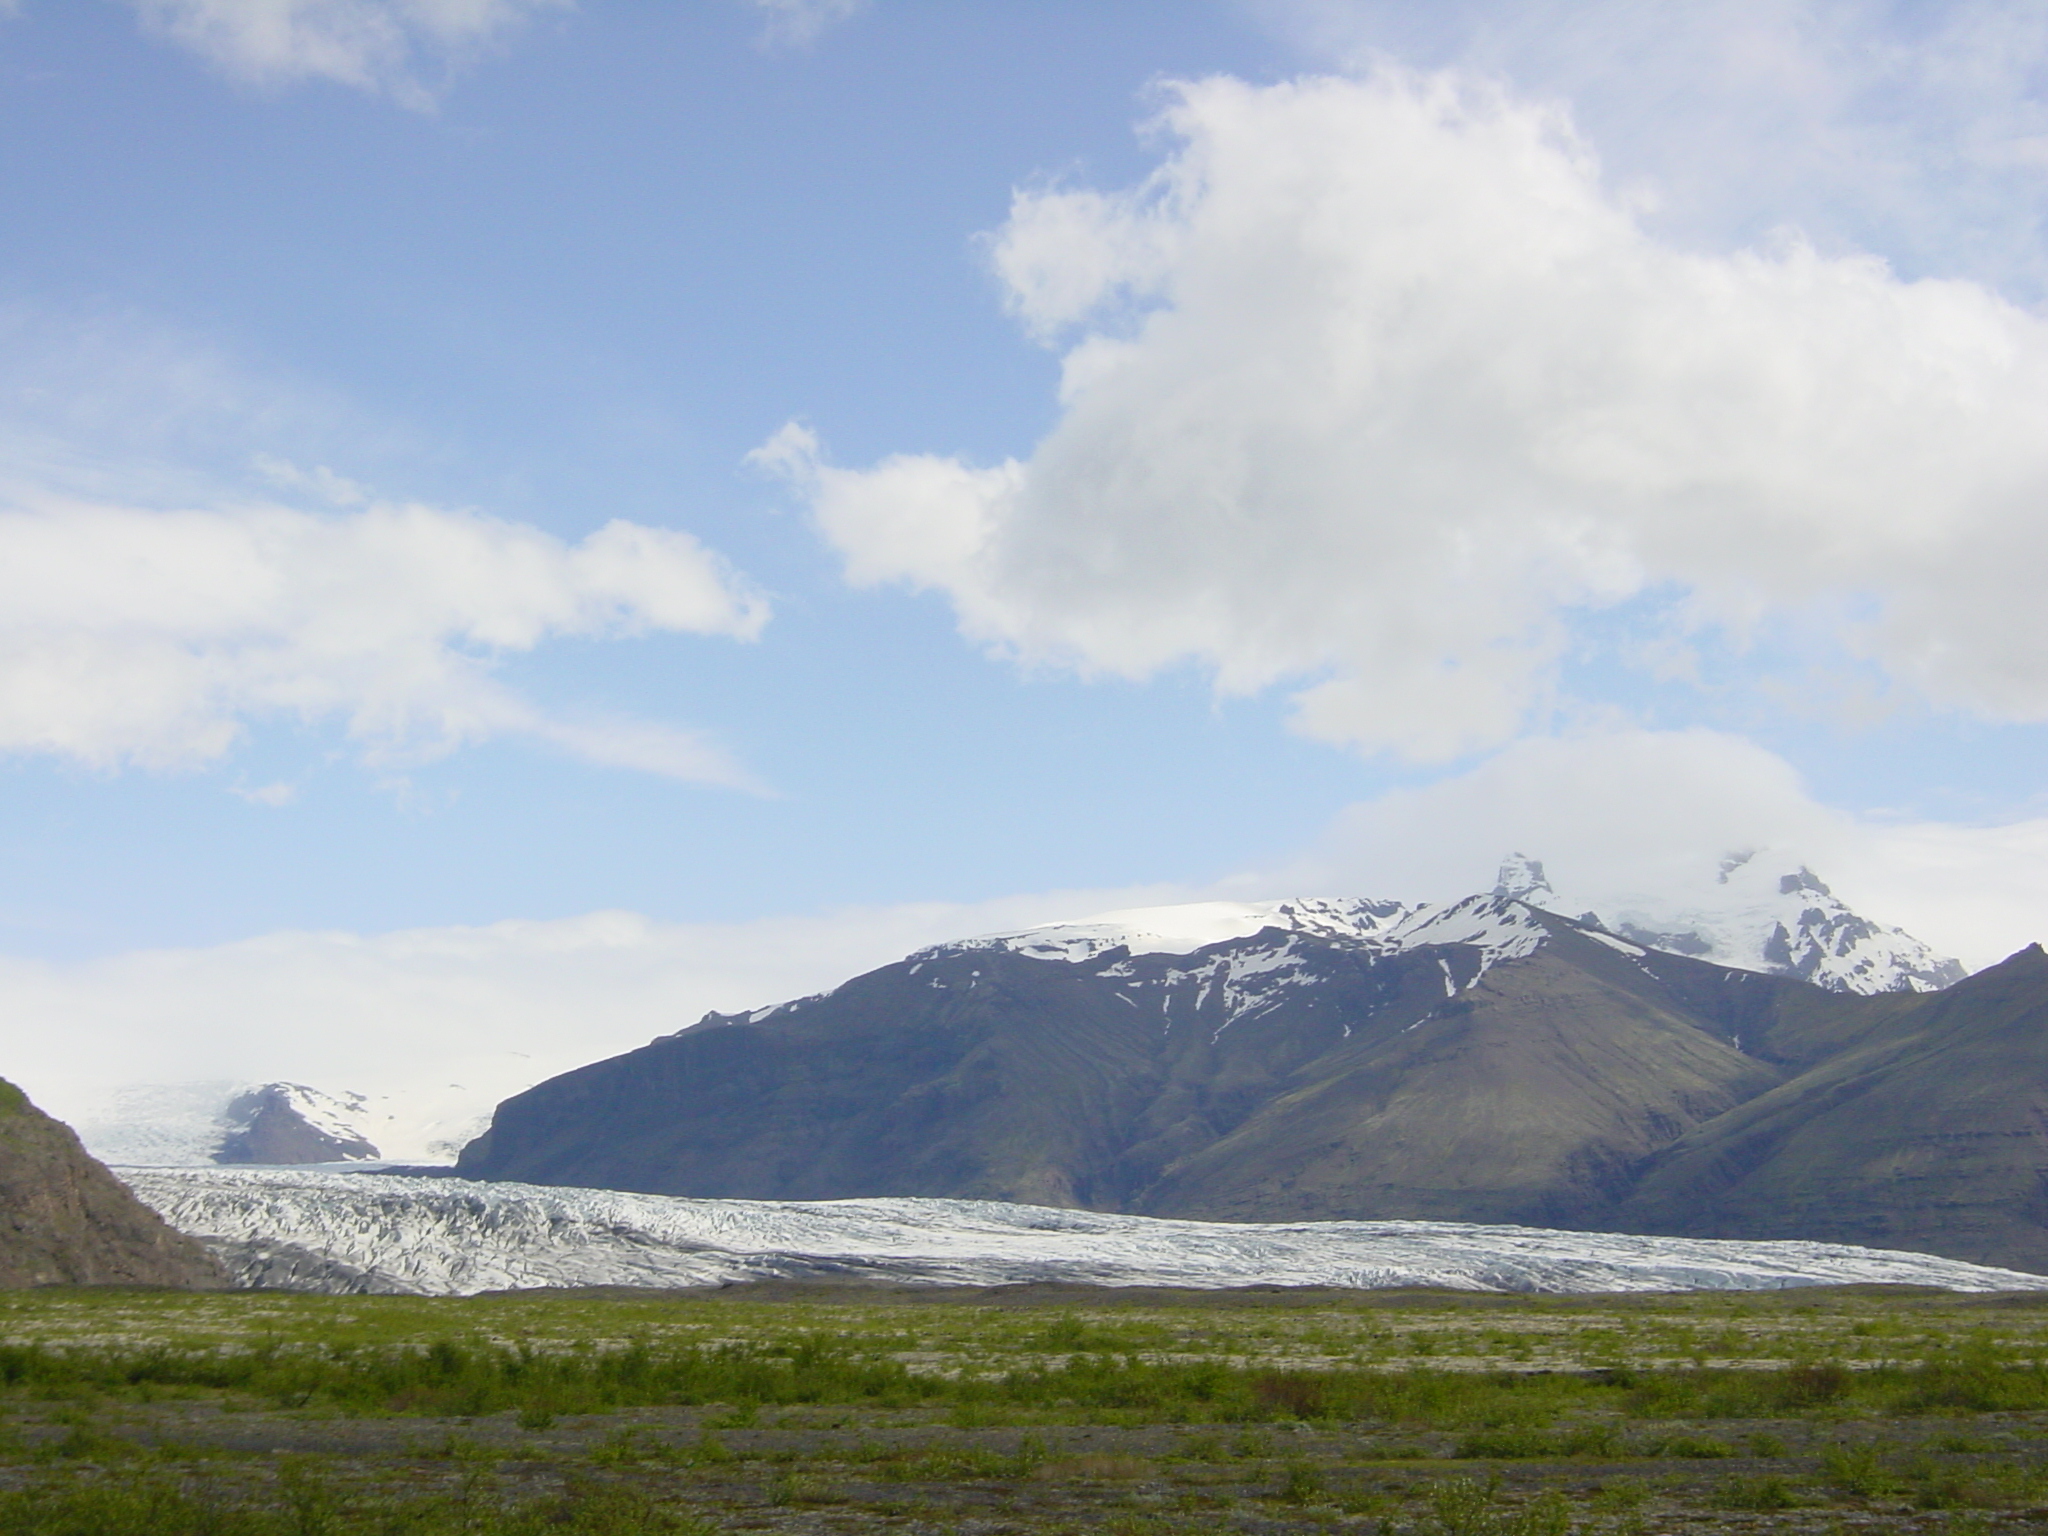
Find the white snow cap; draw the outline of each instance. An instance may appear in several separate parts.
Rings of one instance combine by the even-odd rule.
[[[344,1145],[361,1144],[372,1150],[347,1154],[344,1161],[376,1158],[379,1144],[387,1141],[392,1118],[388,1106],[365,1095],[347,1091],[331,1093],[293,1082],[254,1083],[226,1081],[202,1081],[125,1087],[111,1091],[90,1117],[80,1117],[74,1128],[94,1155],[110,1163],[188,1167],[213,1165],[229,1141],[247,1129],[258,1108],[269,1106],[293,1112],[309,1129]]]
[[[969,949],[1004,949],[1036,958],[1082,962],[1114,948],[1126,948],[1134,955],[1189,954],[1213,944],[1251,936],[1269,928],[1336,938],[1372,938],[1387,935],[1421,907],[1395,901],[1327,898],[1300,898],[1258,903],[1205,902],[1113,911],[1074,921],[1038,925],[1023,930],[979,936],[922,950],[914,958]]]
[[[1674,893],[1592,899],[1554,888],[1543,861],[1518,851],[1504,858],[1493,890],[1443,907],[1390,900],[1307,898],[1257,903],[1209,902],[1126,910],[959,941],[919,951],[912,960],[976,949],[1003,949],[1034,958],[1083,963],[1120,946],[1138,955],[1183,955],[1269,929],[1354,942],[1386,954],[1430,944],[1473,944],[1483,949],[1482,969],[1540,948],[1548,933],[1529,908],[1590,922],[1642,945],[1691,955],[1735,968],[1795,976],[1834,991],[1868,994],[1938,990],[1962,978],[1963,967],[1902,931],[1853,913],[1806,865],[1745,850],[1723,857],[1713,878]]]
[[[1965,976],[1962,966],[1900,929],[1857,915],[1805,864],[1783,850],[1743,849],[1723,856],[1710,882],[1704,875],[1689,888],[1595,899],[1545,889],[1526,898],[1550,911],[1592,915],[1611,931],[1652,947],[1693,955],[1733,968],[1796,976],[1833,991],[1864,994],[1940,990]],[[1514,854],[1503,866],[1502,881],[1507,882],[1510,868],[1534,863]]]

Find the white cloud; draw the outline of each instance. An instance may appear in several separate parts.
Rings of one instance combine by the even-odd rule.
[[[255,787],[234,786],[232,792],[249,803],[276,809],[295,803],[298,796],[298,787],[286,781],[276,781]]]
[[[1575,618],[1630,598],[1654,599],[1660,626],[1738,644],[1761,628],[1869,659],[1937,703],[2008,721],[2048,719],[2048,615],[2030,575],[2048,562],[2048,326],[1974,283],[1899,280],[1874,258],[1827,259],[1795,240],[1721,256],[1690,253],[1650,237],[1560,113],[1461,79],[1383,72],[1368,80],[1312,79],[1264,88],[1216,78],[1173,88],[1158,124],[1172,150],[1147,183],[1122,193],[1044,189],[1020,193],[992,251],[1012,307],[1029,328],[1068,336],[1060,421],[1027,461],[989,467],[907,453],[865,470],[834,468],[789,436],[777,449],[857,583],[897,581],[950,596],[965,633],[1036,663],[1140,677],[1189,659],[1210,666],[1226,692],[1302,679],[1299,724],[1314,735],[1437,761],[1507,740],[1550,701]]]
[[[769,47],[806,47],[831,28],[845,22],[866,9],[867,0],[745,0],[764,18],[760,42]]]
[[[517,921],[372,935],[290,932],[204,949],[145,951],[66,965],[0,957],[0,1018],[7,1021],[1,1070],[61,1117],[88,1122],[101,1117],[124,1085],[285,1080],[377,1095],[402,1127],[386,1154],[424,1158],[441,1138],[463,1139],[497,1101],[546,1077],[631,1048],[695,1022],[707,1010],[736,1011],[822,990],[930,942],[1105,909],[1187,898],[1184,890],[1151,888],[1016,897],[973,904],[927,903],[729,924],[664,924],[631,913],[603,912],[561,921]]]
[[[2048,12],[2031,0],[1733,0],[1442,0],[1424,7],[1398,0],[1254,0],[1254,6],[1316,56],[1354,69],[1387,52],[1413,63],[1464,67],[1510,80],[1524,93],[1562,97],[1601,146],[1612,171],[1646,191],[1655,227],[1692,242],[1744,241],[1776,225],[1796,224],[1825,249],[1879,249],[1907,272],[1977,276],[2034,301],[2048,291],[2048,255],[2039,238],[2048,192],[2037,155],[2048,134],[2048,104],[2039,87],[2048,57]]]
[[[412,107],[431,106],[432,94],[416,77],[419,63],[456,64],[499,39],[536,12],[570,6],[575,0],[131,0],[147,27],[200,55],[232,78],[262,86],[280,86],[314,78],[389,95]]]
[[[252,457],[251,467],[265,480],[284,490],[299,493],[336,508],[360,507],[375,499],[370,489],[358,482],[338,474],[326,465],[315,465],[310,471],[273,454],[257,454]]]
[[[530,526],[419,505],[377,503],[351,513],[321,516],[274,506],[166,512],[32,495],[0,510],[0,751],[61,755],[99,768],[192,766],[221,758],[251,719],[282,716],[311,721],[339,718],[372,759],[393,760],[510,733],[538,736],[583,759],[716,783],[746,784],[745,774],[703,739],[643,722],[553,720],[492,676],[497,659],[560,637],[623,637],[659,631],[753,638],[767,618],[766,604],[689,534],[614,520],[572,546]]]
[[[1473,770],[1420,788],[1398,790],[1349,808],[1305,857],[1289,866],[1237,883],[1249,893],[1316,889],[1444,900],[1490,886],[1502,855],[1518,849],[1543,860],[1556,887],[1598,911],[1647,895],[1670,900],[1712,883],[1722,856],[1761,848],[1774,866],[1811,865],[1857,912],[1900,927],[1976,969],[2048,935],[2048,818],[1987,826],[1863,819],[1817,803],[1790,764],[1759,745],[1723,733],[1697,729],[1665,732],[1625,730],[1522,740]]]
[[[0,301],[0,504],[24,487],[94,500],[163,505],[213,503],[255,481],[332,505],[360,504],[368,492],[324,467],[304,471],[295,462],[343,459],[389,466],[399,457],[416,463],[435,449],[390,418],[373,416],[312,381],[236,357],[205,336],[164,324],[141,313],[97,307]]]

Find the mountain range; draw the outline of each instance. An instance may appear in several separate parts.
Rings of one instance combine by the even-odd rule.
[[[483,1072],[497,1089],[422,1079],[413,1062],[394,1061],[387,1072],[350,1086],[264,1080],[110,1083],[71,1099],[73,1122],[88,1148],[110,1163],[147,1166],[286,1165],[397,1159],[410,1165],[447,1163],[486,1125],[494,1102],[535,1079]],[[1779,855],[1736,853],[1687,877],[1682,870],[1655,896],[1558,894],[1540,862],[1517,854],[1506,860],[1494,890],[1658,947],[1747,969],[1800,976],[1832,989],[1863,992],[1936,988],[1960,978],[1963,969],[1908,935],[1857,916],[1806,869]],[[1207,942],[1251,935],[1269,924],[1340,936],[1417,917],[1430,909],[1407,901],[1208,902],[1122,914],[967,942],[1007,944],[1027,952],[1063,952],[1131,940],[1138,948],[1190,952]]]
[[[1443,907],[1331,900],[1155,909],[935,946],[813,997],[737,1015],[713,1015],[636,1051],[559,1076],[505,1102],[458,1164],[470,1176],[690,1196],[793,1200],[893,1196],[1007,1200],[1110,1212],[1245,1222],[1419,1219],[1737,1238],[1806,1238],[1909,1249],[2031,1270],[2048,1269],[2048,959],[2037,946],[1969,979],[1905,934],[1856,918],[1806,869],[1767,876],[1738,857],[1721,870],[1748,918],[1686,927],[1549,911],[1540,864],[1514,859],[1495,890]]]

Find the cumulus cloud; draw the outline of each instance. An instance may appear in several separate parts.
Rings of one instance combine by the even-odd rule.
[[[465,512],[381,502],[344,514],[317,515],[276,506],[166,512],[43,496],[0,509],[0,752],[54,754],[96,767],[189,767],[222,758],[253,718],[339,719],[372,760],[405,759],[512,732],[542,738],[583,759],[715,783],[745,784],[745,773],[709,742],[683,731],[636,722],[554,719],[492,676],[498,660],[559,637],[614,638],[662,632],[753,638],[768,608],[719,558],[684,532],[613,521],[571,545],[535,528]]]
[[[1558,670],[1580,618],[1634,598],[1663,636],[1740,646],[1762,632],[1867,660],[1934,702],[2006,721],[2048,718],[2048,615],[2028,577],[2047,557],[2048,325],[1970,281],[1901,281],[1874,257],[1826,257],[1791,237],[1765,248],[1704,255],[1653,238],[1561,112],[1458,77],[1382,71],[1369,79],[1310,79],[1261,88],[1221,77],[1173,87],[1154,128],[1168,146],[1158,170],[1137,188],[1024,190],[990,248],[1010,306],[1025,326],[1065,348],[1060,420],[1027,460],[991,465],[906,453],[861,470],[834,466],[794,427],[763,451],[799,484],[855,583],[898,582],[947,594],[966,634],[1031,662],[1139,678],[1193,660],[1234,693],[1300,680],[1298,723],[1316,736],[1438,761],[1507,741],[1556,698]]]
[[[415,108],[431,105],[432,95],[416,76],[422,62],[452,65],[493,43],[536,12],[570,6],[575,0],[131,0],[148,29],[192,50],[232,78],[261,86],[282,86],[313,78],[389,95]]]
[[[2039,86],[2048,57],[2048,13],[2031,0],[1737,0],[1707,6],[1684,0],[1448,0],[1422,7],[1400,0],[1253,0],[1254,8],[1315,57],[1356,68],[1385,53],[1419,64],[1460,66],[1512,81],[1523,92],[1566,98],[1616,174],[1651,193],[1653,226],[1682,239],[1722,244],[1791,222],[1826,249],[1880,249],[1907,272],[1976,276],[2033,301],[2048,291],[2048,256],[2038,236],[2048,204],[2048,107]]]

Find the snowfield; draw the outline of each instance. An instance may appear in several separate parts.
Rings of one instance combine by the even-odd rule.
[[[1259,1284],[1372,1288],[1410,1286],[1539,1293],[1770,1289],[1851,1282],[1917,1284],[1963,1291],[2048,1290],[2048,1277],[1914,1254],[1814,1242],[1681,1239],[1418,1221],[1229,1224],[1126,1216],[988,1202],[911,1198],[802,1202],[697,1199],[384,1174],[291,1169],[125,1168],[116,1170],[138,1195],[182,1231],[208,1239],[244,1283],[305,1290],[462,1295],[497,1289],[603,1285],[655,1287],[708,1286],[775,1278],[976,1286],[1037,1282],[1218,1288]]]

